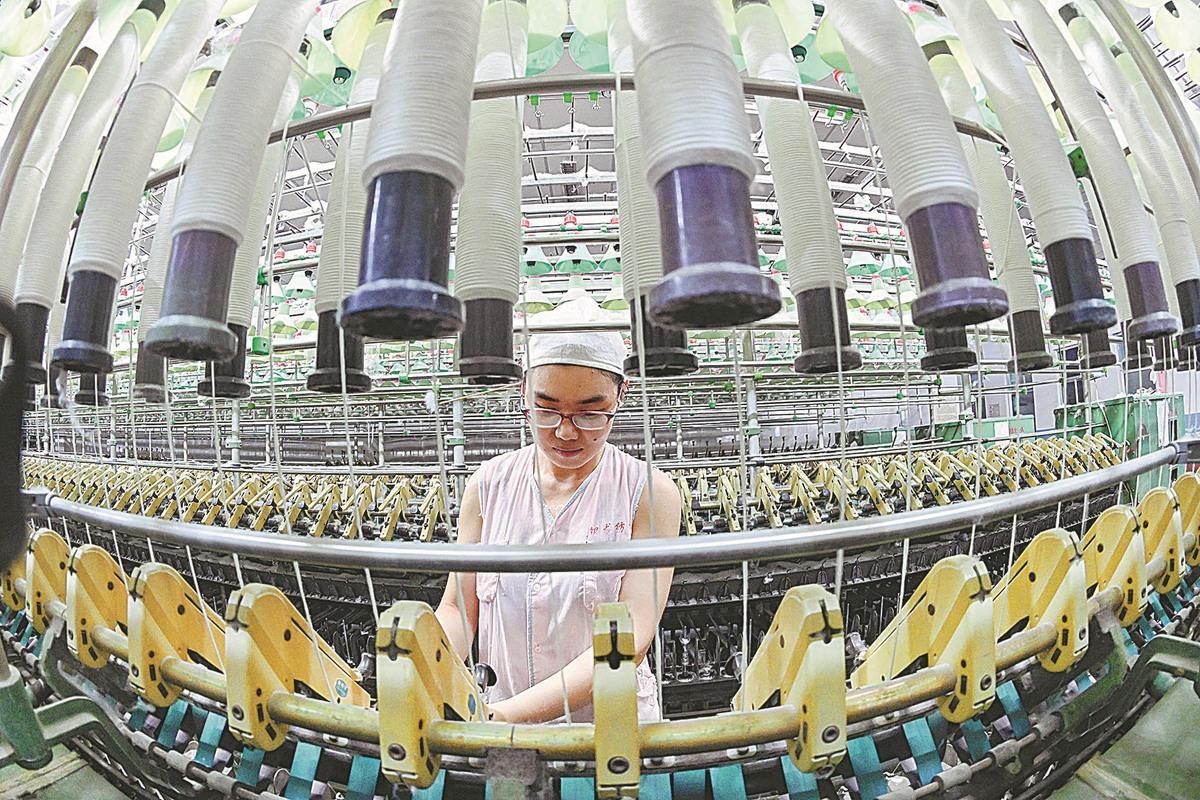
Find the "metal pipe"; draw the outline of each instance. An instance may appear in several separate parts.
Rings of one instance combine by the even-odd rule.
[[[97,13],[98,0],[84,0],[77,7],[35,75],[13,120],[9,134],[0,150],[0,220],[4,217],[19,167],[43,111],[60,77],[73,60],[78,46],[94,21]]]
[[[919,539],[1037,510],[1111,486],[1162,466],[1178,463],[1188,447],[1187,439],[1122,464],[1009,494],[888,516],[828,524],[710,535],[694,539],[648,539],[616,544],[507,546],[313,539],[175,522],[98,508],[63,499],[48,491],[38,500],[50,514],[167,543],[270,560],[357,569],[367,567],[376,572],[532,572],[587,571],[711,565],[814,556],[892,544],[908,538]]]
[[[476,85],[473,99],[482,100],[533,94],[544,95],[589,91],[602,91],[614,88],[615,82],[612,74],[586,75],[542,75],[534,77],[481,82]],[[335,127],[369,117],[372,112],[373,103],[361,103],[318,114],[286,126],[288,137],[297,137]],[[811,104],[865,110],[861,97],[852,93],[826,87],[804,85],[804,98]],[[742,77],[743,90],[748,95],[793,100],[798,97],[796,83]],[[1004,140],[987,128],[962,118],[953,118],[959,132],[1005,145]],[[151,175],[145,186],[146,191],[155,188],[179,176],[187,166],[187,160]],[[620,77],[622,91],[635,89],[633,74],[623,73]],[[271,131],[269,142],[282,140],[284,127]]]
[[[1096,0],[1097,5],[1113,27],[1146,80],[1166,119],[1186,164],[1193,186],[1200,188],[1200,138],[1161,64],[1126,10],[1118,0]]]

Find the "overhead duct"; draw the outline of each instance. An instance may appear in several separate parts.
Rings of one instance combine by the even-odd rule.
[[[1116,113],[1118,122],[1128,140],[1152,206],[1164,249],[1163,254],[1174,284],[1182,325],[1182,341],[1188,348],[1200,344],[1200,269],[1194,236],[1196,229],[1191,226],[1186,204],[1190,201],[1186,193],[1196,194],[1190,184],[1182,185],[1175,180],[1170,161],[1171,154],[1151,128],[1149,117],[1157,108],[1144,107],[1109,49],[1089,21],[1078,13],[1072,4],[1059,9],[1067,23],[1069,32],[1079,45],[1106,98]],[[1136,286],[1130,284],[1131,299]]]
[[[34,130],[24,157],[18,169],[5,213],[0,221],[0,300],[12,302],[21,257],[41,192],[66,128],[83,93],[96,60],[96,52],[83,47],[76,56],[74,62],[59,79]],[[28,331],[45,330],[46,320],[44,316],[37,320],[25,320]]]
[[[920,327],[952,327],[980,323],[1003,315],[1009,308],[1003,289],[991,283],[977,220],[978,197],[967,168],[954,125],[909,28],[893,0],[832,0],[827,6],[861,90],[870,119],[871,131],[885,163],[896,209],[904,222],[921,292],[912,306],[913,321]]]
[[[660,325],[650,317],[650,294],[662,276],[662,253],[658,212],[654,191],[645,179],[645,153],[636,91],[621,89],[614,99],[615,158],[623,296],[630,307],[631,353],[624,361],[623,368],[626,376],[667,376],[689,374],[698,370],[698,357],[687,348],[687,331]],[[610,66],[615,74],[633,73],[634,67],[633,40],[624,3],[611,3],[608,9],[608,45]]]
[[[963,152],[979,193],[980,209],[988,236],[996,275],[1008,298],[1010,306],[1008,320],[1013,369],[1023,373],[1050,367],[1054,362],[1047,350],[1043,331],[1040,294],[1036,283],[1022,222],[1005,169],[994,144],[965,134],[958,134]],[[924,48],[930,67],[946,104],[953,115],[981,124],[983,117],[970,86],[957,59],[939,42],[930,42]]]
[[[758,108],[771,165],[788,263],[789,286],[796,300],[802,350],[795,362],[796,372],[816,374],[856,369],[862,365],[861,354],[852,346],[845,297],[847,282],[836,217],[810,109],[803,95],[790,45],[775,10],[764,2],[736,0],[739,5],[735,19],[748,72],[752,77],[797,84],[797,99],[757,98]]]
[[[1109,328],[1117,322],[1115,312],[1104,300],[1088,219],[1070,166],[1053,125],[1026,68],[1004,28],[984,0],[945,0],[941,7],[956,28],[971,57],[1002,126],[1022,183],[1047,262],[1056,307],[1048,322],[1052,333],[1071,334]]]
[[[447,291],[453,199],[464,180],[473,79],[482,13],[482,0],[447,0],[439,3],[405,2],[399,7],[376,100],[363,178],[368,194],[359,287],[342,302],[339,322],[345,330],[363,336],[404,340],[450,336],[462,326],[462,304]]]
[[[341,392],[343,388],[350,393],[368,391],[373,383],[364,369],[364,343],[362,337],[340,328],[337,320],[338,306],[356,285],[361,255],[363,220],[366,208],[366,192],[362,184],[362,172],[367,150],[371,120],[367,118],[344,126],[335,159],[335,165],[323,218],[322,244],[318,263],[315,308],[318,315],[318,332],[315,370],[307,376],[307,388],[314,391]],[[374,100],[383,69],[383,60],[396,13],[388,9],[380,17],[367,36],[350,97],[351,105]]]
[[[40,363],[44,355],[45,327],[49,311],[61,296],[67,245],[80,196],[86,187],[97,149],[124,92],[138,67],[140,53],[157,20],[162,7],[161,2],[145,2],[131,14],[92,71],[92,76],[65,131],[38,201],[18,272],[15,293],[19,314],[28,324],[30,361]],[[95,335],[107,337],[110,333],[107,327]]]
[[[225,324],[237,247],[243,242],[256,179],[262,164],[274,113],[313,10],[311,5],[290,0],[264,0],[259,3],[228,60],[200,133],[181,187],[172,228],[173,245],[165,285],[160,319],[146,335],[146,346],[166,357],[212,361],[233,358],[238,340]]]
[[[455,294],[463,304],[465,322],[459,338],[458,372],[472,383],[497,384],[519,381],[523,371],[513,358],[513,306],[518,301],[522,252],[521,233],[522,114],[516,99],[507,97],[472,102],[464,185],[459,199],[457,236],[455,247]],[[475,82],[518,78],[525,75],[528,46],[529,13],[523,2],[500,0],[488,3],[483,11]]]
[[[1178,333],[1179,323],[1168,309],[1159,263],[1155,235],[1121,146],[1091,83],[1067,42],[1039,0],[1010,0],[1010,6],[1027,40],[1046,69],[1062,108],[1078,138],[1110,224],[1116,259],[1110,262],[1110,273],[1121,272],[1121,286],[1133,289],[1127,296],[1131,317],[1127,326],[1128,335],[1135,339],[1151,339]]]
[[[657,198],[664,277],[650,294],[649,315],[659,324],[682,328],[724,328],[752,322],[775,314],[782,307],[778,286],[758,268],[756,239],[749,190],[758,166],[752,152],[741,84],[721,14],[714,0],[627,0],[627,11],[633,39],[637,93],[647,180]]]
[[[180,4],[167,21],[123,101],[107,140],[114,145],[103,149],[89,189],[89,201],[80,219],[68,268],[69,287],[63,339],[51,358],[65,369],[88,372],[111,372],[114,360],[108,349],[112,307],[129,249],[129,234],[135,223],[147,173],[188,71],[208,37],[223,0],[196,0]]]

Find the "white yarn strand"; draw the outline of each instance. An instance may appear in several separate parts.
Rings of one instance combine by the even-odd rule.
[[[195,0],[180,5],[167,22],[132,86],[128,90],[108,139],[120,145],[104,148],[89,193],[89,201],[80,220],[68,273],[84,270],[98,271],[120,281],[129,242],[129,233],[136,219],[144,183],[164,128],[174,107],[175,99],[223,4],[221,0]]]
[[[195,146],[181,190],[172,229],[172,237],[190,230],[216,231],[241,245],[249,217],[254,188],[264,156],[276,106],[293,66],[293,59],[312,14],[312,5],[291,0],[262,0],[247,24],[224,69]]]
[[[1010,0],[1010,5],[1025,36],[1044,66],[1083,149],[1099,195],[1108,211],[1118,257],[1110,271],[1114,273],[1125,267],[1157,260],[1156,240],[1120,144],[1092,85],[1068,44],[1039,0]]]
[[[338,147],[328,200],[323,217],[322,245],[318,263],[315,310],[318,315],[336,310],[342,300],[358,283],[362,232],[367,196],[361,180],[370,128],[370,118],[345,125]],[[384,55],[393,23],[389,20],[377,24],[369,35],[350,96],[351,105],[371,101],[376,97],[382,72]]]
[[[977,207],[978,197],[969,175],[953,122],[926,67],[926,62],[894,0],[832,0],[826,5],[860,85],[861,93],[871,120],[871,130],[887,169],[895,207],[903,219],[930,205],[951,202]]]
[[[758,97],[758,107],[771,164],[788,262],[789,284],[793,294],[812,289],[847,288],[846,273],[834,210],[810,109],[803,97],[791,51],[775,11],[766,4],[750,4],[742,7],[735,16],[749,75],[759,78],[797,83],[798,101]]]
[[[256,281],[262,253],[263,233],[271,208],[271,199],[279,166],[283,157],[285,143],[281,140],[266,147],[255,185],[245,226],[245,234],[235,256],[227,310],[227,324],[249,328],[251,324]],[[277,104],[272,126],[280,127],[290,119],[300,94],[301,75],[298,69],[292,69]]]
[[[1043,248],[1066,239],[1090,239],[1088,219],[1074,176],[1055,129],[1027,70],[1014,45],[985,0],[946,0],[941,7],[955,27],[982,79],[990,101],[1003,127],[1007,142],[1016,164]]]
[[[482,0],[444,0],[440,2],[405,2],[400,5],[389,41],[388,56],[374,109],[366,163],[362,174],[365,188],[381,174],[411,170],[433,174],[448,180],[456,190],[464,181],[474,74],[482,12]]]
[[[621,251],[621,267],[624,298],[632,305],[637,304],[639,296],[648,293],[662,278],[662,262],[659,221],[655,196],[645,177],[645,158],[636,90],[621,90],[614,95],[615,152],[618,192],[619,240]],[[611,68],[617,75],[634,72],[634,60],[632,35],[623,3],[614,3],[610,8],[608,40]]]
[[[1010,183],[995,145],[965,134],[960,134],[960,141],[979,194],[980,210],[988,235],[995,272],[1009,299],[1011,313],[1030,311],[1041,312],[1041,303],[1023,227]],[[978,123],[984,121],[969,84],[954,56],[940,53],[928,61],[950,113]]]
[[[96,150],[117,106],[117,102],[137,68],[142,42],[138,25],[131,20],[124,24],[106,53],[102,56],[67,128],[38,203],[18,275],[15,296],[17,303],[29,302],[49,309],[60,293],[63,275],[63,264],[74,215],[92,167]],[[144,9],[133,13],[152,16]]]
[[[750,134],[739,75],[717,4],[709,0],[627,0],[626,4],[632,37],[638,86],[637,97],[643,128],[647,182],[653,187],[672,170],[695,164],[718,164],[736,169],[749,178],[756,176],[758,166],[750,147]]]
[[[34,130],[24,158],[18,170],[4,216],[0,223],[0,299],[12,302],[19,265],[39,198],[65,130],[86,87],[90,72],[82,66],[74,65],[66,70],[56,86]]]
[[[497,299],[516,304],[519,292],[521,250],[520,201],[522,122],[518,117],[518,106],[511,97],[476,101],[472,103],[465,178],[459,201],[455,293],[460,300]],[[484,8],[475,81],[505,80],[524,75],[527,50],[528,15],[523,4],[502,0]]]

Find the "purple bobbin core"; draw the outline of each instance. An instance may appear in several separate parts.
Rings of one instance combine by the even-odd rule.
[[[980,235],[976,209],[961,203],[939,203],[915,211],[904,221],[921,291],[912,308],[913,322],[920,327],[933,328],[961,327],[998,318],[1008,311],[1007,298],[1002,289],[991,281]]]
[[[1013,357],[1008,366],[1009,371],[1030,372],[1048,368],[1053,365],[1053,357],[1047,353],[1040,312],[1032,310],[1012,312],[1009,316],[1010,341]]]
[[[342,341],[344,337],[346,362],[345,367],[345,389],[348,394],[369,391],[372,385],[371,379],[363,369],[364,359],[364,343],[362,338],[347,331],[340,331],[337,322],[337,312],[332,310],[319,314],[316,363],[314,371],[308,375],[306,385],[309,390],[327,393],[341,393],[343,389],[342,372]]]
[[[245,377],[247,328],[239,325],[228,325],[229,329],[238,339],[234,357],[221,361],[211,361],[206,364],[206,378],[197,384],[197,395],[203,397],[215,397],[227,399],[244,399],[250,395],[250,386]]]
[[[1126,283],[1132,317],[1127,329],[1128,335],[1135,339],[1153,339],[1178,333],[1180,329],[1178,320],[1169,312],[1158,262],[1141,262],[1124,268],[1122,272]]]
[[[117,280],[104,273],[91,270],[80,270],[70,277],[65,310],[62,338],[51,355],[51,362],[69,371],[84,372],[111,372],[113,368],[113,356],[107,349],[112,321],[111,317],[117,290]]]
[[[31,384],[44,385],[47,379],[46,369],[42,366],[50,309],[35,303],[19,303],[16,308],[18,317],[25,326],[28,353],[26,372],[27,382]],[[4,376],[7,381],[9,372],[6,364]]]
[[[977,364],[976,354],[969,346],[965,328],[954,327],[941,329],[925,328],[924,335],[927,353],[920,360],[921,370],[928,372],[942,372],[968,368]]]
[[[205,361],[230,359],[235,353],[238,341],[225,323],[237,245],[231,237],[213,231],[189,230],[174,236],[162,302],[161,315],[158,323],[145,333],[145,344],[153,352],[163,357]]]
[[[624,360],[623,371],[628,378],[641,376],[641,369],[638,340],[640,335],[645,355],[645,373],[647,377],[661,377],[685,375],[695,372],[699,367],[698,357],[687,348],[687,333],[683,330],[656,325],[649,316],[647,295],[639,295],[637,301],[641,307],[641,313],[635,308],[630,308],[630,320],[632,336],[631,355]],[[638,320],[640,315],[642,324],[639,329]]]
[[[1175,285],[1175,289],[1181,316],[1182,328],[1180,335],[1182,343],[1189,348],[1200,345],[1200,279],[1190,279]]]
[[[466,301],[465,306],[465,322],[459,338],[459,373],[471,383],[478,385],[495,385],[510,384],[521,380],[522,368],[513,358],[514,349],[512,319],[514,305],[502,299],[486,298]]]
[[[1116,310],[1104,300],[1093,244],[1090,239],[1074,238],[1061,240],[1047,245],[1043,249],[1051,282],[1056,309],[1049,319],[1050,332],[1058,335],[1081,334],[1096,330],[1106,330],[1117,324]]]
[[[1087,370],[1104,368],[1117,364],[1117,356],[1111,351],[1107,329],[1088,332],[1081,337],[1081,353],[1079,363],[1080,367]]]
[[[664,277],[650,293],[649,312],[653,321],[661,326],[688,329],[714,329],[732,327],[763,319],[779,311],[782,305],[778,287],[758,269],[757,247],[747,178],[736,169],[720,165],[700,164],[677,168],[659,180],[656,191],[660,223]]]
[[[142,344],[138,348],[138,353],[135,374],[135,384],[133,388],[134,397],[139,398],[151,403],[160,403],[166,400],[165,379],[166,359],[152,352]]]
[[[803,291],[796,296],[801,343],[801,352],[794,362],[795,372],[802,374],[824,374],[857,369],[863,364],[861,354],[851,343],[844,289],[817,288]]]
[[[462,304],[447,291],[454,189],[451,183],[442,177],[416,170],[382,174],[371,183],[364,228],[359,287],[342,301],[338,323],[347,331],[361,336],[395,340],[416,340],[451,336],[459,331],[463,322]]]

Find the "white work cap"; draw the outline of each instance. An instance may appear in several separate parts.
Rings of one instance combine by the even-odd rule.
[[[530,338],[528,368],[554,364],[589,367],[623,375],[626,350],[622,334],[615,332],[568,332],[560,333],[532,334]],[[538,315],[538,323],[580,323],[599,322],[609,317],[591,297],[574,299],[561,304],[553,310]]]

